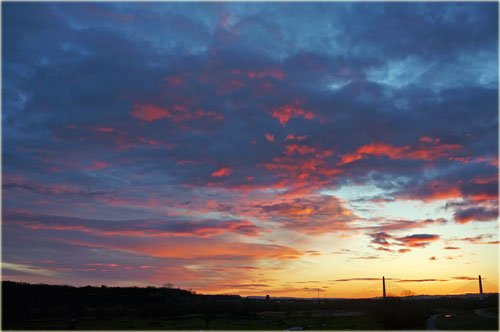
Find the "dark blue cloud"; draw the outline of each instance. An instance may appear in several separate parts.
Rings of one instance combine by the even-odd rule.
[[[269,145],[260,139],[267,132],[282,138],[291,132],[307,135],[325,147],[334,147],[339,154],[346,153],[370,141],[384,141],[410,144],[425,135],[439,137],[453,143],[462,144],[473,154],[483,155],[496,150],[496,91],[478,77],[464,74],[462,86],[436,91],[427,89],[425,75],[417,75],[403,88],[392,83],[403,80],[397,75],[420,66],[436,65],[435,61],[459,64],[463,56],[473,58],[476,52],[491,52],[496,40],[494,4],[296,4],[240,4],[200,4],[193,15],[187,15],[192,6],[184,4],[133,5],[127,4],[53,4],[49,5],[9,4],[6,8],[5,68],[5,138],[9,148],[17,143],[39,149],[55,148],[67,156],[108,144],[110,149],[119,145],[141,150],[136,153],[127,148],[120,156],[141,154],[160,168],[176,172],[176,163],[158,162],[161,152],[137,141],[142,138],[172,145],[168,155],[175,161],[205,158],[212,163],[244,168],[269,161],[283,146]],[[204,122],[183,124],[184,130],[170,120],[145,125],[130,116],[134,103],[148,103],[163,107],[181,103],[193,109],[201,108],[224,116],[225,122]],[[317,119],[307,122],[292,120],[285,129],[269,116],[269,110],[292,102],[305,99],[304,106],[314,110]],[[286,78],[265,77],[257,80],[248,79],[248,72],[278,69]],[[384,83],[373,79],[372,71],[383,68],[390,72],[395,65],[395,77]],[[262,48],[268,41],[274,45],[284,42],[286,50],[278,58],[269,47]],[[186,83],[176,88],[168,85],[164,78],[179,74]],[[116,134],[100,135],[92,132],[92,126],[112,127]],[[5,150],[15,163],[20,157],[13,147]],[[332,40],[342,47],[333,51],[325,45]],[[489,63],[496,64],[494,51],[487,54]],[[320,47],[307,38],[326,40]],[[415,63],[402,61],[407,55],[416,58]],[[201,171],[207,175],[214,166],[209,165]],[[17,164],[27,167],[28,163],[21,159]],[[392,63],[400,59],[406,67]],[[291,22],[298,22],[300,29],[291,26]],[[320,30],[323,25],[330,27],[331,31]],[[267,86],[272,90],[255,93]],[[364,24],[353,24],[362,17]],[[79,128],[67,129],[76,122]],[[472,61],[470,67],[480,66]]]

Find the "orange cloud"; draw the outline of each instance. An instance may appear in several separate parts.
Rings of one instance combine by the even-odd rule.
[[[439,240],[440,236],[439,235],[431,234],[415,234],[408,236],[404,237],[394,238],[396,239],[405,245],[409,247],[424,247],[431,243],[432,242]]]
[[[454,276],[456,277],[452,277],[452,279],[459,280],[476,280],[477,282],[478,278],[478,277],[461,276]],[[483,279],[485,279],[484,277]]]
[[[158,268],[147,270],[149,273],[144,276],[145,280],[150,284],[154,284],[160,281],[169,280],[176,280],[180,283],[187,281],[193,282],[194,280],[198,280],[202,277],[200,275],[191,269],[185,266],[178,265],[176,266],[165,266]],[[136,284],[137,280],[133,283]]]
[[[200,241],[187,242],[178,242],[172,245],[165,243],[157,245],[136,246],[133,250],[153,256],[157,257],[172,258],[182,258],[186,259],[193,258],[218,258],[225,259],[233,257],[240,257],[247,260],[270,259],[268,258],[283,259],[297,259],[301,254],[297,250],[279,245],[270,245],[251,243],[233,242],[211,241],[208,244]]]
[[[283,260],[296,259],[300,257],[301,253],[294,249],[285,246],[255,243],[235,242],[231,242],[220,239],[211,239],[185,238],[181,240],[178,238],[172,238],[165,241],[164,239],[153,241],[149,240],[143,243],[130,243],[130,241],[122,243],[102,243],[63,239],[57,241],[81,247],[100,248],[110,250],[115,250],[162,258],[185,259],[209,259],[215,261],[221,260],[222,261],[236,259],[239,261],[252,261],[264,259],[276,259]]]
[[[492,201],[498,200],[498,194],[494,193],[480,193],[476,194],[473,194],[468,196],[468,198],[475,202],[479,202]]]
[[[399,147],[383,143],[372,143],[360,147],[353,153],[343,155],[339,164],[342,165],[354,162],[354,161],[362,159],[368,156],[375,156],[379,157],[384,156],[394,160],[399,159],[412,159],[429,161],[441,158],[449,157],[457,151],[462,149],[462,146],[457,144],[440,144],[440,140],[423,137],[420,140],[421,144],[416,147],[413,147],[408,145]]]
[[[440,236],[435,234],[415,234],[407,236],[401,237],[396,237],[384,232],[378,232],[376,233],[369,234],[372,239],[372,243],[387,247],[394,245],[409,247],[425,247],[429,244],[440,239]],[[410,250],[399,250],[401,254]],[[387,241],[389,240],[394,240],[391,242]]]
[[[315,148],[305,145],[291,144],[286,146],[285,151],[284,153],[289,156],[295,154],[305,155],[308,154],[315,153],[317,150]],[[325,150],[320,153],[325,153],[330,155],[325,155],[325,157],[330,156],[334,153],[330,150]]]
[[[296,144],[290,144],[285,147],[284,156],[272,158],[272,161],[259,165],[259,167],[263,167],[268,170],[277,172],[279,177],[286,181],[287,193],[292,194],[304,194],[312,190],[316,189],[330,181],[333,176],[340,174],[342,170],[338,168],[329,166],[327,159],[333,155],[333,151],[311,146]]]
[[[425,200],[437,200],[450,199],[459,198],[463,196],[459,188],[441,181],[432,181],[427,184],[426,188],[428,189],[428,194],[421,198]]]
[[[335,279],[330,281],[335,282],[342,282],[359,281],[381,281],[381,279],[380,278],[372,277],[353,277],[355,278],[351,278]],[[390,280],[390,278],[386,278],[386,280]]]
[[[286,105],[273,109],[271,113],[272,117],[277,119],[281,125],[285,126],[287,122],[291,119],[295,117],[303,117],[304,119],[311,120],[315,118],[315,116],[313,112],[305,110],[296,105]]]
[[[340,200],[332,196],[311,196],[299,198],[278,200],[270,203],[258,203],[253,206],[257,209],[256,213],[263,218],[280,224],[286,229],[302,232],[308,234],[324,234],[330,232],[349,230],[353,229],[351,222],[357,219],[353,212],[344,206]]]
[[[202,118],[211,118],[209,119],[220,121],[224,119],[223,115],[213,112],[207,112],[201,109],[193,111],[188,110],[186,106],[182,105],[174,105],[167,108],[163,108],[155,105],[147,104],[134,104],[132,115],[140,120],[148,122],[153,122],[165,118],[171,119],[172,121],[177,122]]]
[[[226,177],[232,174],[233,170],[231,168],[227,167],[223,167],[215,171],[210,175],[213,177]]]
[[[426,282],[445,282],[450,280],[448,279],[400,279],[402,280],[397,280],[394,282],[409,283]]]

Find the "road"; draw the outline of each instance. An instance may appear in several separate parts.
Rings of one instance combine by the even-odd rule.
[[[478,315],[486,318],[497,319],[498,319],[498,315],[495,315],[497,314],[491,312],[486,309],[477,309],[473,312]]]
[[[434,314],[436,315],[432,315],[427,321],[427,330],[438,330],[438,329],[435,324],[435,318],[444,314]]]
[[[496,314],[492,313],[486,309],[478,309],[474,310],[475,314],[482,317],[493,319],[498,319],[498,317]],[[435,321],[438,316],[441,316],[445,314],[435,314],[430,317],[427,321],[427,330],[439,330],[435,324]]]

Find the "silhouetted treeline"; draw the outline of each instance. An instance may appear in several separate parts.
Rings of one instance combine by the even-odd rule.
[[[2,302],[7,305],[3,306],[3,321],[30,319],[36,317],[58,317],[62,315],[74,315],[78,316],[93,315],[97,318],[107,318],[119,315],[134,315],[140,317],[156,317],[168,315],[172,316],[195,312],[210,312],[220,310],[229,310],[232,303],[240,301],[241,297],[236,295],[196,295],[189,291],[175,288],[139,287],[94,287],[90,286],[78,287],[59,285],[34,284],[2,281]]]
[[[299,299],[289,300],[271,300],[243,298],[237,295],[203,295],[180,289],[161,287],[84,287],[19,283],[4,281],[2,285],[2,329],[20,328],[29,329],[31,325],[21,325],[25,322],[31,322],[43,319],[51,319],[67,322],[66,328],[78,327],[79,319],[100,321],[104,320],[111,321],[125,318],[148,319],[170,319],[195,317],[200,322],[195,329],[208,329],[213,321],[221,317],[240,319],[258,319],[258,313],[268,312],[279,313],[283,318],[278,328],[288,328],[287,324],[295,317],[314,317],[320,313],[326,313],[338,310],[362,312],[364,316],[377,323],[380,328],[389,329],[424,329],[427,318],[441,308],[447,308],[461,310],[470,310],[483,307],[498,307],[498,296],[490,296],[481,301],[475,298],[438,298],[411,300],[398,298],[370,299],[303,300]]]

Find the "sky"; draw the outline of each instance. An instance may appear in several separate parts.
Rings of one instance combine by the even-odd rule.
[[[388,293],[443,294],[477,291],[476,277],[481,273],[486,291],[498,291],[498,3],[329,3],[14,3],[2,2],[2,279],[54,284],[126,286],[172,285],[202,293],[312,297],[352,297],[381,296],[381,277],[388,279]]]

